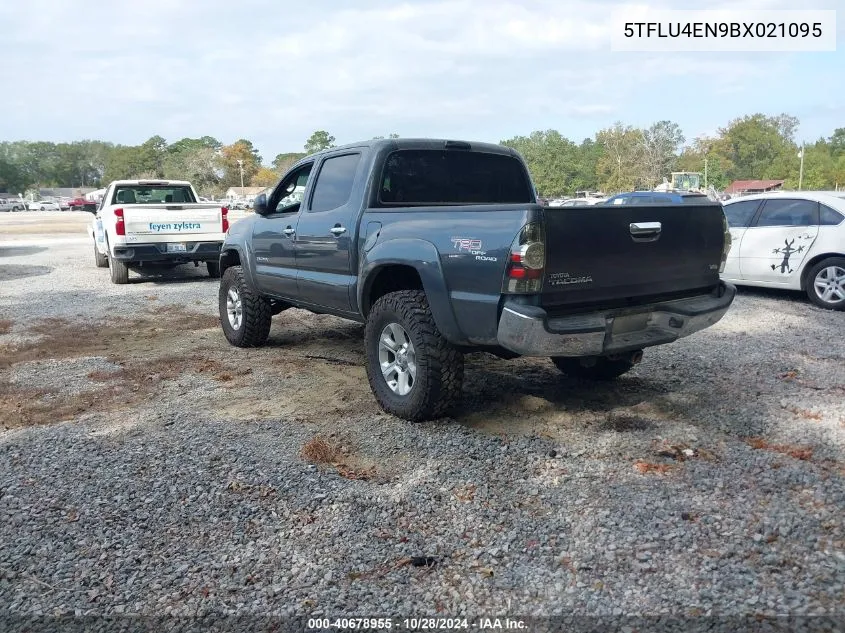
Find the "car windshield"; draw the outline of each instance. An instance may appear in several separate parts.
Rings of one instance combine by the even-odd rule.
[[[190,187],[182,185],[120,185],[116,187],[112,203],[117,204],[153,204],[176,203],[192,203],[196,202]]]

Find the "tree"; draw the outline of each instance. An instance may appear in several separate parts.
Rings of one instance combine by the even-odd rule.
[[[655,123],[641,132],[641,141],[640,153],[642,169],[639,179],[647,189],[651,189],[662,182],[663,177],[668,177],[676,162],[678,150],[685,140],[680,128],[676,123],[664,120]]]
[[[602,190],[608,193],[614,192],[627,191],[635,189],[641,176],[641,168],[640,163],[643,145],[643,132],[630,126],[625,126],[620,122],[616,122],[612,127],[599,131],[596,135],[596,142],[601,145],[604,151],[597,163],[596,168]]]
[[[302,158],[303,158],[308,154],[293,152],[281,153],[276,156],[272,164],[273,168],[280,174],[285,172],[295,163]]]
[[[252,178],[250,182],[251,186],[269,187],[275,185],[279,180],[279,174],[273,169],[265,167],[261,167]]]
[[[241,165],[237,162],[242,160],[243,178],[243,184],[249,183],[261,167],[261,158],[251,141],[241,139],[230,145],[223,146],[220,151],[219,163],[222,170],[221,184],[225,187],[240,186],[241,182]]]
[[[29,186],[17,165],[3,157],[0,157],[0,191],[8,192],[15,195],[24,191]]]
[[[792,139],[799,120],[788,115],[769,117],[762,114],[756,114],[732,120],[728,126],[719,130],[719,138],[713,143],[712,152],[716,155],[728,160],[732,167],[728,175],[732,180],[741,179],[785,179],[795,170],[797,175],[797,157],[798,147]]]
[[[556,130],[534,131],[529,137],[515,137],[501,142],[501,144],[511,147],[521,154],[525,160],[539,193],[545,197],[555,197],[576,189],[579,172],[578,159],[578,148],[572,141],[564,137]]]
[[[159,135],[155,135],[143,143],[138,149],[139,158],[141,171],[156,178],[162,178],[164,175],[164,161],[167,151],[167,143],[165,139]]]
[[[837,128],[828,140],[832,155],[837,158],[841,156],[845,155],[845,128]]]
[[[214,145],[218,142],[211,143],[204,140],[212,137],[205,137],[201,139],[184,138],[172,144],[167,147],[167,154],[164,160],[164,174],[166,178],[175,179],[183,179],[191,181],[197,190],[206,193],[216,192],[223,172],[218,168],[218,152]]]
[[[318,130],[313,133],[306,142],[304,147],[306,154],[310,154],[314,153],[335,147],[334,142],[337,139],[324,130]]]

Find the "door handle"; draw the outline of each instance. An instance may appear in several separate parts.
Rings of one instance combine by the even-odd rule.
[[[662,226],[660,222],[641,222],[639,223],[630,223],[629,229],[632,236],[660,233],[662,229]]]
[[[339,225],[337,225],[330,229],[331,233],[336,236],[340,236],[342,234],[346,232],[346,228]]]
[[[289,237],[295,234],[295,229],[289,226],[283,230],[284,234]]]

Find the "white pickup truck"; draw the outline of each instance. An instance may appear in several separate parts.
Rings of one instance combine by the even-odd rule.
[[[128,283],[130,268],[135,268],[205,262],[210,277],[220,277],[219,257],[222,243],[228,228],[228,208],[217,203],[199,203],[197,193],[189,182],[162,180],[123,180],[113,182],[108,186],[88,231],[92,240],[96,266],[110,269],[111,281],[116,284]]]

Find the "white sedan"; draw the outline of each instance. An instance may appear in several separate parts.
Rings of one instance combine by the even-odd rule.
[[[60,205],[53,201],[45,201],[41,201],[33,202],[29,203],[28,208],[31,211],[60,211],[61,209]]]
[[[732,243],[721,279],[740,285],[789,289],[805,291],[812,302],[821,307],[836,310],[845,310],[845,193],[813,192],[780,192],[768,194],[751,195],[724,202],[724,209],[730,228]]]

